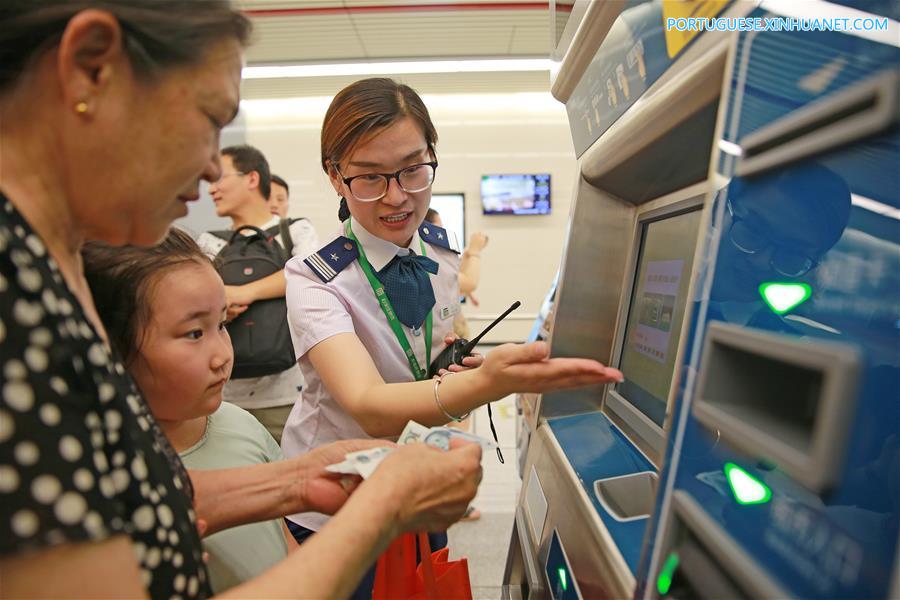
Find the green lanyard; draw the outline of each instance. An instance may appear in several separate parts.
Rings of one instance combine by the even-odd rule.
[[[386,294],[382,283],[375,275],[365,253],[363,246],[353,233],[348,219],[345,228],[346,235],[357,244],[359,252],[359,262],[372,288],[381,308],[385,315],[389,324],[406,356],[409,362],[411,370],[416,380],[423,380],[427,378],[427,371],[421,368],[402,328],[401,324],[397,318],[391,303]],[[430,364],[432,333],[432,313],[430,310],[426,316],[425,325],[426,361]],[[424,244],[420,238],[422,256],[427,256]]]

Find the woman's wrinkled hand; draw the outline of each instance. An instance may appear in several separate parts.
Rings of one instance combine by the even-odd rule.
[[[428,531],[443,531],[461,518],[475,494],[482,478],[481,457],[481,445],[451,439],[451,449],[446,452],[419,443],[400,446],[386,457],[364,486],[377,487],[383,494],[385,502],[395,503],[396,524],[401,532]]]
[[[325,470],[326,466],[342,462],[345,458],[346,454],[375,447],[394,444],[381,440],[343,440],[319,447],[294,459],[297,463],[299,471],[298,484],[301,488],[297,493],[301,494],[304,504],[309,510],[329,514],[333,514],[342,507],[352,492],[358,487],[362,480],[359,476],[334,473]]]

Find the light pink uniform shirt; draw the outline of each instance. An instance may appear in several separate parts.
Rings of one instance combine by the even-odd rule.
[[[298,256],[286,264],[288,318],[295,352],[306,383],[301,401],[294,405],[283,432],[282,447],[286,457],[297,456],[317,447],[338,440],[370,437],[330,394],[309,361],[307,352],[320,342],[340,333],[355,333],[367,350],[383,380],[388,383],[410,382],[415,380],[408,361],[382,310],[358,261],[346,266],[330,283],[324,283]],[[444,347],[443,338],[452,331],[453,317],[459,310],[458,268],[460,258],[455,252],[426,243],[426,255],[439,264],[438,274],[430,276],[436,301],[433,308],[432,361]],[[396,254],[421,253],[420,238],[416,232],[408,248],[402,248],[372,235],[357,222],[353,222],[353,231],[363,246],[374,272],[380,271]],[[421,367],[426,367],[425,332],[415,335],[409,327],[402,327]],[[319,530],[329,517],[318,513],[290,515],[290,520],[312,530]],[[347,376],[353,376],[354,364],[344,365]]]

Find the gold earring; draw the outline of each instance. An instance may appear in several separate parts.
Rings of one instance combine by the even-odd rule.
[[[81,114],[86,114],[88,110],[88,105],[86,101],[79,101],[74,108],[76,113]]]

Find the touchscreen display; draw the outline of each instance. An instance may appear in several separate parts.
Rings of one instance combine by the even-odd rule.
[[[618,393],[658,425],[662,426],[666,410],[666,403],[675,368],[675,357],[681,332],[701,214],[698,210],[643,224],[640,247],[619,367],[626,379],[615,388]]]

